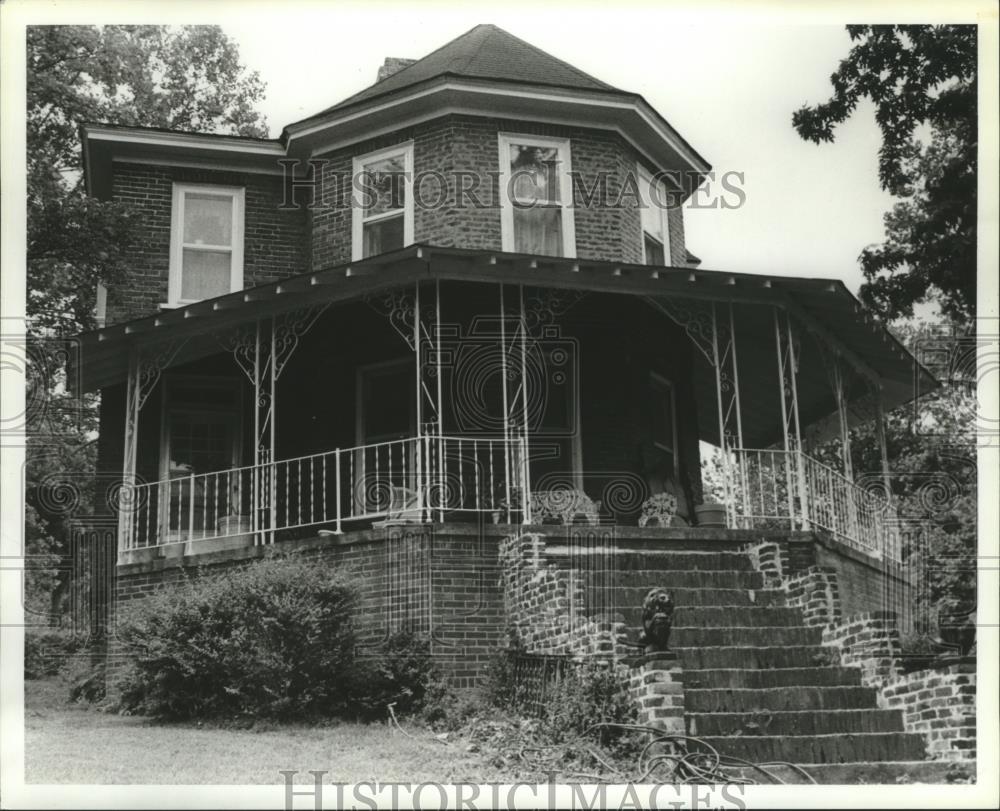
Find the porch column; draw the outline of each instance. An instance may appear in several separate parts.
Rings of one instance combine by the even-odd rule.
[[[512,468],[510,454],[510,416],[507,377],[507,362],[508,348],[506,338],[506,314],[504,286],[502,282],[499,286],[500,290],[500,330],[502,410],[504,446],[504,483],[505,501],[508,513],[507,517],[509,522],[511,501],[510,474]]]
[[[135,475],[136,471],[137,433],[140,405],[140,391],[139,377],[140,357],[138,347],[133,346],[129,352],[124,429],[124,443],[122,485],[119,496],[118,539],[119,554],[133,548],[135,544],[133,520],[137,499]]]
[[[527,323],[525,315],[524,286],[519,284],[519,325],[520,335],[521,387],[522,414],[521,477],[521,492],[522,524],[530,524],[531,520],[530,495],[530,462],[529,429],[528,381],[527,372]]]
[[[414,304],[413,345],[415,360],[415,405],[416,437],[414,455],[416,468],[417,500],[417,507],[421,522],[426,520],[425,507],[425,491],[428,479],[425,474],[424,464],[429,465],[429,460],[425,460],[423,433],[423,396],[422,392],[423,380],[421,344],[421,315],[420,282],[415,281]]]
[[[732,304],[727,302],[728,313],[719,314],[719,305],[713,302],[711,309],[712,347],[712,364],[715,374],[719,427],[720,450],[722,454],[723,476],[728,523],[735,528],[738,518],[734,473],[740,477],[739,492],[745,506],[748,500],[745,478],[743,474],[743,437],[735,326]]]
[[[793,523],[798,517],[803,527],[808,526],[808,498],[802,449],[796,379],[798,363],[791,320],[788,313],[775,306],[773,312],[778,369],[779,397],[781,408],[783,445],[786,455],[786,476],[789,516]],[[801,508],[797,517],[794,507],[794,493],[797,488]]]

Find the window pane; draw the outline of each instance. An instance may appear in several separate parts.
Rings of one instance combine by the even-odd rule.
[[[407,436],[411,434],[411,419],[413,403],[413,370],[411,364],[398,369],[369,371],[364,376],[364,441],[368,443]]]
[[[559,148],[527,146],[512,144],[510,148],[510,166],[512,182],[512,191],[514,199],[523,201],[536,200],[555,203],[560,202],[559,174],[558,170],[559,156]]]
[[[367,257],[402,248],[404,244],[404,215],[400,215],[365,224],[363,228],[363,256]]]
[[[514,228],[514,252],[558,256],[563,256],[562,227],[562,208],[537,206],[533,208],[513,208]]]
[[[643,230],[654,237],[661,244],[665,242],[665,236],[663,232],[664,205],[667,198],[662,187],[655,194],[647,178],[643,177],[641,192],[643,206],[641,210],[641,218]]]
[[[663,244],[647,234],[644,235],[645,255],[645,264],[649,265],[664,266],[665,264],[664,248]]]
[[[232,235],[233,201],[231,197],[223,197],[194,193],[186,193],[184,200],[184,228],[183,241],[190,244],[231,245]]]
[[[231,254],[227,252],[207,251],[184,248],[183,253],[181,300],[200,300],[230,293],[231,269]]]
[[[364,216],[371,216],[404,207],[405,197],[404,155],[399,155],[366,164],[363,169],[365,176],[361,179],[363,191],[362,198],[365,204]]]

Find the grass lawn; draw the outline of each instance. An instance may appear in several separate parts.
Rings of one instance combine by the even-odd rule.
[[[482,755],[467,752],[461,740],[444,745],[425,729],[404,724],[413,739],[384,725],[339,724],[322,727],[282,725],[260,730],[220,729],[187,724],[158,724],[142,717],[126,717],[99,712],[67,703],[64,685],[57,680],[25,681],[25,781],[29,783],[128,784],[284,784],[278,770],[297,770],[296,782],[312,782],[309,770],[328,770],[324,783],[375,780],[383,782],[511,782],[515,777],[492,768]]]

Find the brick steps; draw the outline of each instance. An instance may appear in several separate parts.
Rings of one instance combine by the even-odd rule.
[[[822,642],[821,628],[806,625],[800,608],[786,606],[784,591],[765,589],[762,574],[753,569],[748,555],[731,551],[671,551],[651,544],[644,551],[631,542],[612,557],[607,547],[578,553],[550,554],[548,560],[582,575],[587,615],[625,623],[628,638],[636,642],[641,630],[642,601],[651,588],[662,587],[672,592],[675,608],[671,645],[683,665],[685,729],[723,753],[755,762],[782,761],[813,765],[895,763],[911,764],[927,756],[923,735],[904,733],[902,711],[878,708],[875,689],[862,686],[858,668],[841,667]],[[806,782],[787,769],[783,776],[793,782]],[[763,776],[748,771],[746,775],[764,783]]]
[[[744,646],[675,648],[686,669],[738,668],[755,669],[815,667],[828,656],[827,650],[819,645],[797,646],[771,646]]]
[[[659,546],[647,549],[637,548],[633,545],[609,546],[605,545],[590,547],[585,545],[561,546],[550,542],[545,551],[545,557],[548,562],[556,564],[565,564],[572,562],[577,570],[589,568],[613,568],[619,570],[633,570],[660,573],[673,571],[715,570],[755,572],[747,555],[737,551],[706,552],[665,549]]]
[[[794,647],[819,645],[823,634],[820,628],[801,626],[772,626],[686,627],[674,625],[670,638],[670,644],[679,648],[686,648],[701,645],[707,647],[717,647],[790,646]],[[638,635],[640,618],[631,612],[623,612],[626,623]]]
[[[901,732],[903,728],[902,711],[892,710],[856,708],[828,711],[819,713],[809,710],[739,713],[686,713],[685,720],[688,734],[699,737],[712,736],[761,735],[815,735],[849,733],[870,733]]]
[[[763,589],[763,576],[760,572],[717,569],[694,569],[686,571],[661,571],[626,569],[610,567],[589,569],[583,572],[584,583],[590,588],[614,588],[629,592],[643,590],[643,594],[639,598],[640,603],[646,592],[655,585],[669,590],[710,588],[721,589]]]
[[[876,704],[875,689],[861,686],[787,686],[770,688],[729,688],[687,689],[685,694],[686,712],[752,712],[758,710],[832,710],[863,708],[874,708]]]
[[[922,735],[900,732],[879,733],[841,733],[826,735],[728,736],[699,736],[719,752],[759,763],[778,760],[802,764],[918,760],[925,755],[925,743]]]
[[[856,668],[827,666],[823,667],[801,667],[762,669],[716,669],[686,670],[683,675],[685,685],[689,688],[749,688],[822,685],[829,686],[860,686],[860,671]]]

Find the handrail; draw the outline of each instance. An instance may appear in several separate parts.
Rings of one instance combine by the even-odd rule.
[[[244,544],[251,535],[255,543],[272,543],[276,532],[329,525],[334,533],[342,532],[344,523],[386,518],[425,520],[432,512],[506,513],[508,522],[519,509],[498,496],[496,486],[516,490],[524,488],[523,440],[511,438],[440,436],[436,434],[390,440],[204,473],[192,473],[130,486],[122,551],[234,537]]]

